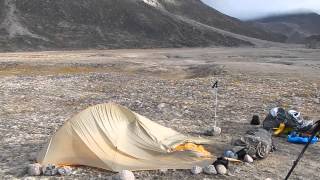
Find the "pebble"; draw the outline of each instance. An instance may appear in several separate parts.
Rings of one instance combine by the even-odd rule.
[[[193,166],[191,169],[191,173],[194,174],[200,174],[203,170],[203,168],[199,166]]]
[[[41,165],[38,163],[34,163],[36,164],[30,164],[29,163],[28,168],[27,172],[28,170],[28,175],[33,176],[37,176],[41,175]]]
[[[58,172],[60,175],[67,176],[72,174],[72,168],[68,166],[62,166],[64,167],[59,167],[58,170]]]
[[[54,164],[49,164],[44,166],[43,165],[42,170],[43,174],[47,176],[53,176],[58,174],[58,170]]]
[[[169,105],[165,103],[160,103],[159,105],[158,103],[158,107],[157,105],[158,109],[163,110],[161,109],[169,108]]]
[[[218,174],[220,174],[225,175],[227,172],[227,170],[225,166],[221,164],[219,164],[216,166],[216,170]]]
[[[254,160],[253,159],[250,155],[246,154],[244,157],[244,161],[249,163],[253,163]]]
[[[121,171],[112,178],[114,180],[135,180],[135,178],[134,174],[130,171],[126,170],[123,170]]]
[[[23,178],[23,180],[36,180],[36,178],[34,177],[27,177]]]
[[[214,166],[215,165],[209,165],[203,168],[204,173],[211,175],[212,174],[217,174],[217,172]]]

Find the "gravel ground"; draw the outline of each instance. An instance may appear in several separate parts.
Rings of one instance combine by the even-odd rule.
[[[30,156],[41,149],[49,139],[67,119],[89,106],[106,102],[115,102],[125,106],[161,124],[189,135],[201,136],[204,131],[213,125],[213,94],[210,88],[212,81],[220,80],[218,118],[218,124],[222,129],[222,136],[214,137],[216,144],[212,147],[207,148],[219,156],[232,140],[242,134],[251,127],[249,123],[253,114],[259,114],[262,120],[270,108],[278,106],[300,110],[307,119],[319,120],[320,115],[320,99],[319,58],[320,53],[315,50],[295,49],[221,49],[139,50],[134,50],[75,52],[52,52],[0,54],[0,179],[20,179],[27,178],[26,171],[26,165],[32,162]],[[135,172],[137,179],[263,179],[267,178],[278,179],[283,179],[303,146],[290,144],[283,138],[275,138],[276,145],[279,149],[270,155],[267,159],[248,164],[231,165],[229,174],[225,176],[217,175],[192,175],[189,170],[147,171]],[[292,179],[320,179],[319,167],[320,158],[318,154],[320,146],[317,144],[310,147],[292,175]],[[87,167],[74,167],[73,174],[68,177],[52,177],[48,179],[104,179],[114,173],[99,169]]]

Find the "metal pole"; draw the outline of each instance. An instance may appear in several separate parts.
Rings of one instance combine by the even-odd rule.
[[[218,88],[216,88],[215,91],[215,111],[214,124],[215,128],[217,125],[217,113],[218,99]]]
[[[214,127],[218,126],[217,125],[217,113],[218,99],[218,81],[216,81],[213,85],[212,87],[214,91],[215,95],[215,108],[214,123]]]

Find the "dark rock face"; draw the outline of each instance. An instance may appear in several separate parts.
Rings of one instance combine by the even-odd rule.
[[[307,37],[314,35],[320,34],[320,15],[319,15],[315,13],[302,13],[304,14],[299,14],[285,15],[265,18],[254,21],[255,25],[258,27],[263,28],[271,32],[282,34],[287,36],[287,42],[292,43],[304,43]]]
[[[252,43],[219,33],[205,26],[199,25],[199,23],[250,36],[270,40],[277,40],[273,35],[258,29],[252,29],[244,23],[224,15],[208,7],[198,0],[186,0],[188,1],[177,0],[106,0],[0,0],[0,51],[23,50],[74,49],[103,48],[140,48],[173,47],[218,46],[229,46],[252,45]],[[192,23],[191,19],[200,22],[198,23]]]

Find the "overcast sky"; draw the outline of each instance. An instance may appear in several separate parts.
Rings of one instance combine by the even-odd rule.
[[[253,19],[265,16],[272,14],[282,14],[296,12],[304,12],[311,11],[316,12],[320,15],[320,0],[201,0],[205,3],[213,7],[223,13],[243,20]]]

